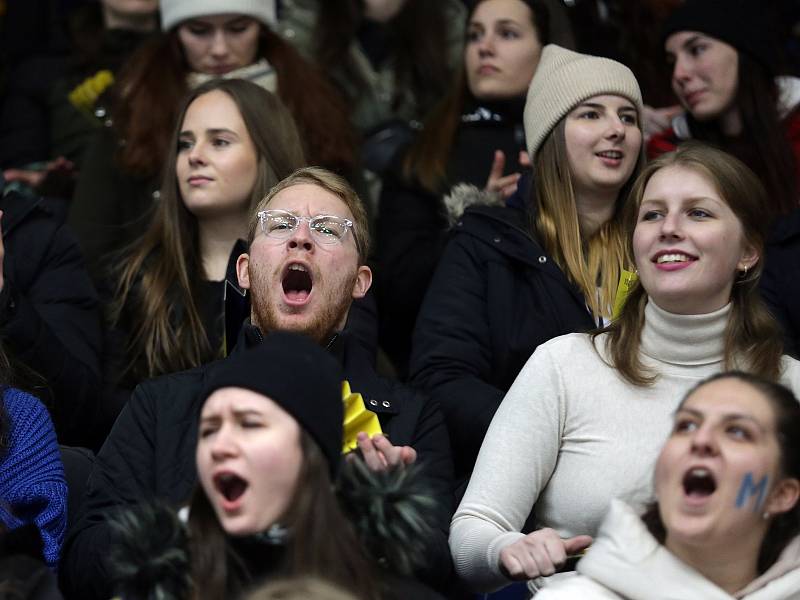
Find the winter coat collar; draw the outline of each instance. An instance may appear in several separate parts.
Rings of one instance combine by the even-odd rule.
[[[342,365],[345,377],[353,391],[362,394],[366,408],[382,417],[388,417],[398,414],[401,410],[400,401],[397,394],[388,381],[377,375],[369,359],[367,352],[361,348],[360,342],[345,330],[335,333],[326,346],[329,351]],[[233,351],[235,353],[259,344],[264,339],[264,335],[258,327],[247,322],[242,328],[239,339]]]
[[[242,254],[249,251],[245,240],[238,239],[232,249],[226,269],[223,294],[224,312],[224,341],[225,355],[230,354],[238,338],[243,323],[248,319],[250,312],[249,296],[246,289],[240,287],[236,270],[237,259]]]
[[[674,556],[652,536],[634,510],[619,500],[614,500],[593,544],[577,568],[578,572],[629,600],[654,600],[672,598],[688,600],[732,600],[737,597],[752,600],[797,600],[800,587],[800,538],[795,539],[784,551],[772,567],[735,596],[730,595]]]
[[[449,219],[456,234],[463,233],[473,236],[507,256],[528,266],[540,270],[557,279],[564,285],[570,288],[583,304],[582,295],[575,285],[571,284],[559,267],[546,253],[532,233],[532,225],[533,215],[528,211],[509,206],[504,206],[500,198],[467,184],[458,184],[444,200]]]
[[[463,112],[461,118],[462,123],[466,124],[483,123],[487,122],[492,123],[501,123],[522,124],[522,118],[526,97],[523,96],[507,100],[492,102],[480,102],[474,99],[468,103]]]
[[[776,83],[778,87],[779,99],[779,117],[782,119],[786,118],[792,111],[800,105],[800,78],[789,76],[776,77]],[[676,136],[680,140],[687,140],[693,138],[689,126],[687,113],[683,112],[674,117],[671,122],[672,128]]]
[[[2,231],[4,236],[10,234],[20,223],[24,222],[26,218],[37,210],[41,210],[49,214],[51,213],[44,198],[39,196],[33,197],[25,196],[15,191],[11,191],[0,198],[0,207],[3,211],[2,226]]]

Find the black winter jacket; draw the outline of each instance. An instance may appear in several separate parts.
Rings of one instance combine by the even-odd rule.
[[[72,203],[70,207],[68,222],[74,231],[84,252],[91,277],[99,286],[107,275],[105,265],[111,256],[120,255],[124,249],[140,239],[148,227],[156,204],[159,183],[156,176],[135,177],[124,172],[116,165],[115,158],[120,144],[119,139],[110,127],[103,127],[94,132],[87,146]]]
[[[87,486],[82,513],[65,542],[61,567],[62,587],[71,597],[105,599],[111,592],[103,559],[107,555],[110,541],[107,517],[114,509],[156,497],[176,505],[187,502],[196,481],[195,452],[200,404],[199,393],[218,361],[202,367],[146,381],[137,387],[100,452]],[[352,390],[362,394],[369,409],[378,414],[383,430],[395,445],[410,445],[418,451],[418,459],[425,467],[434,495],[440,499],[439,529],[435,539],[430,540],[426,572],[419,575],[433,585],[441,585],[450,575],[452,567],[447,538],[453,507],[452,480],[452,461],[446,427],[439,406],[406,387],[377,377],[362,343],[342,332],[329,347],[341,361]],[[258,343],[262,336],[256,328],[247,326],[233,351]]]
[[[797,357],[800,352],[800,208],[787,216],[777,220],[766,248],[765,265],[760,284],[760,291],[770,310],[782,326],[786,347],[785,352]]]
[[[11,192],[0,199],[2,214],[2,236],[5,253],[3,264],[4,285],[0,297],[0,330],[6,350],[17,360],[43,377],[46,385],[34,391],[50,409],[59,440],[62,444],[85,445],[91,440],[99,408],[101,372],[99,361],[102,343],[101,318],[96,293],[89,279],[80,250],[74,237],[55,215],[45,200],[25,197]]]
[[[462,117],[462,122],[456,132],[447,167],[447,181],[436,194],[423,188],[418,182],[406,180],[403,173],[404,152],[395,162],[391,170],[384,178],[376,224],[376,253],[375,286],[380,318],[379,339],[381,347],[390,357],[401,374],[406,374],[411,347],[411,333],[426,291],[447,242],[449,226],[442,197],[456,184],[467,183],[483,188],[488,178],[496,150],[502,150],[506,158],[506,174],[521,171],[517,156],[525,147],[522,119],[524,99],[483,106],[473,105]]]
[[[464,484],[472,469],[489,424],[504,395],[527,360],[539,344],[559,335],[588,330],[595,326],[582,295],[532,237],[529,216],[517,209],[497,206],[472,206],[455,225],[455,232],[443,255],[424,300],[414,332],[410,371],[413,384],[422,388],[443,407],[453,446],[457,484]]]

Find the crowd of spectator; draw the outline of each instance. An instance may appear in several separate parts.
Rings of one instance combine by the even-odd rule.
[[[320,600],[531,598],[796,600],[800,598],[800,9],[792,0],[64,0],[0,2],[0,598],[161,600],[314,598]]]

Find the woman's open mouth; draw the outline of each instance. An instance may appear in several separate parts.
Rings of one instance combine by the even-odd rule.
[[[685,496],[689,503],[693,505],[703,504],[715,493],[717,486],[715,478],[713,474],[709,469],[702,467],[693,467],[687,471],[682,480],[682,485]]]
[[[215,489],[219,492],[223,499],[222,506],[224,510],[228,511],[233,510],[239,507],[241,498],[247,490],[249,486],[248,482],[234,473],[228,472],[223,472],[214,476],[213,481]]]

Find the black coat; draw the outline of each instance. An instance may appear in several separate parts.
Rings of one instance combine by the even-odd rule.
[[[50,409],[60,443],[83,446],[92,436],[92,426],[98,416],[101,378],[100,357],[102,341],[100,312],[96,293],[89,279],[80,250],[72,234],[53,213],[45,201],[10,193],[1,199],[3,244],[5,251],[3,265],[4,284],[0,297],[0,328],[5,348],[15,360],[25,365],[43,377],[45,385],[32,391],[43,400]]]
[[[137,387],[100,452],[87,486],[82,513],[65,542],[61,570],[62,584],[72,597],[105,599],[111,595],[103,558],[108,552],[110,536],[106,518],[113,509],[146,499],[159,498],[176,505],[187,502],[196,481],[195,452],[200,405],[199,392],[217,363],[147,381]],[[410,389],[377,377],[362,344],[342,333],[330,347],[340,360],[352,390],[363,395],[369,409],[377,413],[384,431],[395,445],[409,445],[417,449],[419,461],[424,464],[436,497],[441,499],[438,536],[430,541],[426,572],[419,574],[432,583],[444,583],[453,569],[446,538],[453,509],[452,480],[452,461],[446,427],[439,406]],[[234,350],[258,343],[261,333],[253,327],[246,327]]]
[[[424,300],[414,332],[410,371],[413,384],[425,390],[442,406],[452,441],[457,481],[460,485],[470,474],[489,424],[504,395],[529,357],[538,345],[556,336],[590,329],[595,326],[582,295],[532,237],[528,216],[520,210],[504,207],[476,206],[467,210],[455,226],[455,232],[443,255]]]
[[[777,220],[766,248],[765,265],[760,285],[761,293],[770,310],[783,328],[787,353],[797,356],[800,351],[800,208],[789,215]]]
[[[119,148],[119,139],[111,128],[105,127],[97,130],[92,136],[85,153],[74,196],[70,208],[68,222],[74,231],[85,254],[90,274],[99,286],[107,275],[106,266],[112,256],[121,254],[124,249],[140,239],[149,226],[158,193],[157,177],[135,177],[122,171],[114,160]]]
[[[483,188],[487,182],[496,150],[502,150],[506,157],[506,174],[520,171],[518,155],[525,147],[522,116],[524,101],[492,104],[491,109],[476,107],[465,114],[455,136],[447,166],[447,180],[435,194],[413,181],[406,180],[403,171],[404,154],[395,161],[392,169],[384,178],[376,224],[375,286],[380,318],[379,343],[401,373],[406,373],[411,346],[411,333],[426,291],[447,242],[449,226],[442,197],[457,183],[468,183]]]

